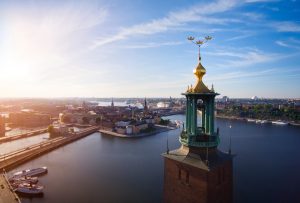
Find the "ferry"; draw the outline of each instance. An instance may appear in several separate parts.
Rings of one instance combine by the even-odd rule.
[[[48,171],[47,167],[39,167],[41,168],[29,169],[17,172],[13,174],[12,178],[19,178],[27,176],[39,176],[47,173]]]
[[[279,125],[288,125],[288,123],[287,122],[277,121],[272,121],[272,124]]]

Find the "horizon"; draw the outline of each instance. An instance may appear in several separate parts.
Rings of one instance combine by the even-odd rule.
[[[0,99],[11,98],[53,98],[138,98],[161,98],[181,98],[181,93],[185,91],[187,86],[195,82],[193,71],[197,64],[198,49],[187,40],[187,36],[195,36],[197,40],[209,35],[214,38],[201,48],[202,63],[207,72],[203,79],[205,84],[210,87],[213,83],[215,91],[230,98],[249,98],[253,96],[272,99],[300,99],[300,71],[300,23],[296,20],[299,13],[299,1],[265,0],[250,0],[238,1],[234,0],[200,1],[193,0],[188,2],[169,0],[162,2],[155,1],[149,2],[144,1],[94,0],[81,2],[77,1],[46,1],[0,1],[0,41],[2,45],[0,49]]]

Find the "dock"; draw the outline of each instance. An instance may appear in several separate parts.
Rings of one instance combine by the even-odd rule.
[[[37,157],[48,152],[60,147],[91,134],[98,131],[100,127],[89,127],[71,135],[60,137],[59,137],[52,139],[36,144],[32,145],[32,146],[20,149],[0,156],[0,170],[4,169],[8,171],[19,165]]]
[[[1,174],[0,177],[0,203],[21,203],[20,199],[19,198],[15,192],[13,190],[10,184],[9,183],[5,174]]]

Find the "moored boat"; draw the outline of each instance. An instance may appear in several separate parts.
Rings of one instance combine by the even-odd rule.
[[[33,177],[23,176],[25,177],[13,178],[9,178],[9,181],[12,185],[15,184],[25,183],[34,184],[38,182],[38,178],[37,177]]]
[[[12,178],[18,178],[27,176],[31,176],[31,177],[35,176],[39,176],[47,173],[48,172],[47,167],[39,167],[41,168],[29,169],[17,172],[13,174]]]
[[[272,121],[272,124],[279,125],[288,125],[288,123],[287,122],[279,121]]]
[[[32,196],[44,195],[43,194],[43,186],[28,184],[24,183],[26,184],[21,184],[17,186],[14,190],[16,192],[21,195]]]

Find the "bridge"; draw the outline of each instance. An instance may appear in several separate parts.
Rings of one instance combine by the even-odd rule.
[[[25,138],[37,135],[44,133],[47,133],[48,131],[48,129],[46,128],[44,129],[42,129],[29,132],[16,135],[12,136],[8,136],[2,137],[0,139],[0,144],[3,143],[13,141],[19,139]]]

